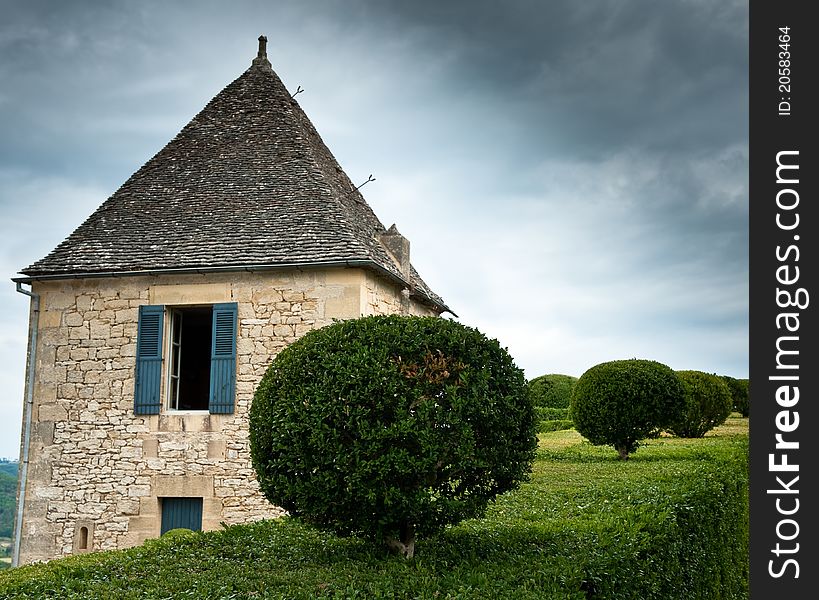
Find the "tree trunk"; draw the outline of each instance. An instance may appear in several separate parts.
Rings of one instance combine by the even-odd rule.
[[[616,449],[619,455],[619,459],[622,460],[628,460],[629,456],[629,453],[626,447],[627,446],[617,446]]]
[[[408,523],[402,523],[400,527],[400,539],[396,539],[388,536],[385,541],[389,549],[393,552],[399,554],[408,559],[413,558],[414,554],[415,541],[414,526]]]

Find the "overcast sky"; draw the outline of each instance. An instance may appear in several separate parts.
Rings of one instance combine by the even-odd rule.
[[[56,246],[217,94],[251,64],[260,34],[267,34],[269,60],[289,90],[305,89],[296,97],[354,184],[376,178],[361,190],[386,227],[394,223],[411,242],[412,261],[433,290],[443,296],[462,321],[500,340],[529,378],[546,373],[580,374],[602,361],[636,357],[658,360],[676,369],[695,369],[741,377],[748,376],[748,1],[713,0],[485,1],[163,1],[117,2],[12,0],[4,2],[0,27],[0,271],[8,282],[0,287],[0,457],[18,456],[27,333],[28,298],[16,293],[9,279]]]

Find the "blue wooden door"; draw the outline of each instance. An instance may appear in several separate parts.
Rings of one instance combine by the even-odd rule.
[[[161,535],[172,529],[183,528],[195,531],[201,531],[202,527],[202,498],[187,497],[177,498],[166,497],[162,499]]]

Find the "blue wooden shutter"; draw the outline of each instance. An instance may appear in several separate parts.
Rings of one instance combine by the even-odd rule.
[[[236,364],[237,312],[237,303],[224,303],[213,305],[213,324],[209,412],[216,414],[233,414],[234,408]]]
[[[135,389],[134,412],[139,415],[156,414],[160,413],[160,401],[163,327],[164,305],[144,305],[139,307],[139,314],[136,355]]]
[[[187,497],[173,498],[167,497],[162,499],[161,535],[173,529],[183,528],[195,531],[201,531],[202,527],[202,518],[203,498]]]

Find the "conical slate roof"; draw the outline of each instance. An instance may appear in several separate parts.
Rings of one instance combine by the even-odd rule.
[[[448,311],[442,299],[430,290],[412,267],[407,277],[379,240],[386,230],[330,152],[301,108],[288,92],[267,61],[263,36],[258,53],[250,68],[218,94],[172,140],[132,176],[62,243],[44,258],[20,271],[33,279],[172,271],[180,272],[297,266],[348,265],[369,268],[409,285],[412,294]]]

